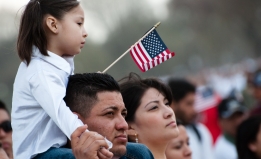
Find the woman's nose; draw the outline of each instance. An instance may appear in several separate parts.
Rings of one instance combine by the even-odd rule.
[[[165,109],[164,118],[169,118],[173,116],[174,114],[174,112],[171,107],[166,107]]]

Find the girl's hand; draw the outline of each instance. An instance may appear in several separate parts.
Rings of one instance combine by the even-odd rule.
[[[95,132],[90,131],[86,131],[87,129],[87,124],[76,129],[72,135],[71,134],[71,139],[72,149],[76,159],[87,159],[85,158],[92,159],[111,159],[113,156],[113,154],[107,149],[108,147],[104,137]]]

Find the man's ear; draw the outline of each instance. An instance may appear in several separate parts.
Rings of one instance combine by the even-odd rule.
[[[59,33],[58,32],[58,20],[54,17],[50,15],[48,15],[45,20],[46,25],[49,31],[55,34]]]
[[[82,116],[79,114],[75,112],[71,112],[76,115],[77,115],[80,120],[83,121],[84,121]]]

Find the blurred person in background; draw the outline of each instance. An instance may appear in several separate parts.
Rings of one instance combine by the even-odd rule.
[[[0,103],[0,143],[2,146],[7,155],[10,159],[13,159],[12,142],[12,130],[11,126],[10,115],[8,110],[5,105],[1,100]]]
[[[236,138],[236,147],[238,155],[238,159],[261,159],[261,116],[253,116],[244,121],[238,126]]]
[[[218,138],[215,145],[214,150],[215,159],[237,159],[237,154],[235,144],[236,130],[239,125],[247,116],[247,109],[243,104],[243,103],[235,98],[227,98],[222,100],[220,104],[218,106],[218,111],[219,123],[222,133]],[[228,153],[223,153],[226,152]]]
[[[258,70],[254,73],[253,78],[253,95],[256,100],[256,103],[254,107],[250,112],[250,115],[261,115],[261,70]]]
[[[138,142],[146,145],[151,151],[155,159],[166,159],[166,155],[165,152],[169,141],[178,136],[179,132],[174,113],[170,106],[172,100],[171,93],[169,87],[157,79],[151,78],[141,79],[137,74],[131,73],[119,82],[124,103],[128,112],[126,119],[129,126],[129,130],[128,134],[135,137],[128,139],[132,142]],[[129,134],[132,133],[134,132],[134,134]]]
[[[184,79],[171,79],[167,82],[170,87],[172,92],[173,100],[171,106],[175,113],[177,118],[181,120],[184,124],[186,128],[186,130],[190,140],[190,147],[192,151],[192,159],[213,159],[213,149],[212,144],[213,142],[212,137],[208,129],[202,124],[196,121],[197,113],[195,109],[196,89],[196,88],[193,84],[188,81]]]
[[[191,159],[191,156],[192,152],[189,146],[189,139],[188,135],[186,131],[186,129],[178,119],[177,122],[177,123],[179,131],[180,132],[178,137],[174,138],[169,142],[165,152],[167,159]]]

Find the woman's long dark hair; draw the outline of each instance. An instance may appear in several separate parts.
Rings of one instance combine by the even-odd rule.
[[[150,88],[154,88],[158,90],[162,95],[166,97],[170,104],[172,101],[172,96],[170,88],[165,84],[159,80],[155,78],[151,78],[141,79],[138,75],[134,73],[130,73],[130,74],[119,81],[121,92],[125,106],[128,112],[126,118],[125,118],[127,122],[135,121],[134,120],[135,114],[137,109],[141,103],[141,100],[145,92]]]
[[[255,142],[259,131],[261,126],[261,116],[253,116],[244,121],[240,124],[237,130],[236,143],[236,147],[238,155],[238,159],[259,159],[255,153],[249,149],[249,144]]]
[[[47,40],[44,29],[43,22],[45,15],[49,14],[60,20],[62,19],[65,13],[78,6],[79,5],[79,1],[75,0],[30,0],[26,6],[21,18],[20,23],[17,44],[17,48],[18,54],[21,60],[26,62],[28,66],[31,60],[32,50],[33,45],[35,45],[40,51],[42,55],[48,56],[47,49]]]

